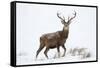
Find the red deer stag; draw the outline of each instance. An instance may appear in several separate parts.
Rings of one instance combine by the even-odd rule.
[[[62,24],[64,25],[62,31],[57,31],[57,32],[45,34],[40,37],[40,46],[38,50],[37,49],[36,59],[38,55],[43,48],[46,47],[45,51],[44,52],[45,56],[48,58],[47,52],[50,50],[48,49],[57,48],[58,54],[59,57],[60,55],[60,48],[59,50],[60,46],[64,49],[63,57],[64,55],[65,57],[66,50],[65,45],[64,45],[66,41],[67,37],[68,39],[69,30],[69,26],[71,22],[71,20],[73,20],[76,16],[76,12],[73,14],[74,16],[70,18],[71,17],[68,17],[68,21],[66,22],[64,17],[63,15],[63,19],[59,14],[60,13],[57,13],[57,17],[60,19]]]

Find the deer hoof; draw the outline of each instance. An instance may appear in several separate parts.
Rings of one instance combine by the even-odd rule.
[[[62,55],[62,57],[66,56],[64,55],[66,54]]]

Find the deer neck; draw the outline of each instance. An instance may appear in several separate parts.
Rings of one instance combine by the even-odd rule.
[[[69,27],[63,27],[62,33],[62,37],[65,38],[69,37],[68,36],[69,31]]]

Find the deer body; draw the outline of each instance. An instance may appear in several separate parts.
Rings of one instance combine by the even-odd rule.
[[[68,37],[69,31],[69,26],[71,19],[75,17],[76,15],[76,13],[74,17],[73,17],[69,20],[67,21],[69,22],[65,22],[65,19],[61,18],[57,12],[58,19],[59,18],[60,18],[62,23],[63,24],[64,24],[63,30],[52,33],[45,34],[40,37],[40,46],[38,50],[37,49],[36,59],[38,55],[41,50],[45,47],[46,47],[45,51],[44,52],[45,55],[48,59],[47,52],[50,50],[48,49],[57,48],[58,54],[60,57],[60,51],[59,47],[61,46],[64,50],[64,52],[63,56],[65,56],[66,50],[65,45],[64,45]]]
[[[52,33],[45,34],[40,37],[40,42],[44,44],[44,45],[48,45],[49,46],[45,46],[51,48],[56,48],[56,47],[64,44],[68,36],[68,34],[69,30],[67,29],[68,30],[59,31]]]

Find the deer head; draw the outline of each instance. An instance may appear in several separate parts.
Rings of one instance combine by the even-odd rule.
[[[68,20],[66,21],[65,22],[65,17],[63,16],[62,18],[58,12],[57,13],[58,18],[61,19],[61,23],[65,26],[63,27],[68,27],[73,19],[76,17],[76,11],[74,11],[73,15],[75,16],[71,17],[68,16]]]

